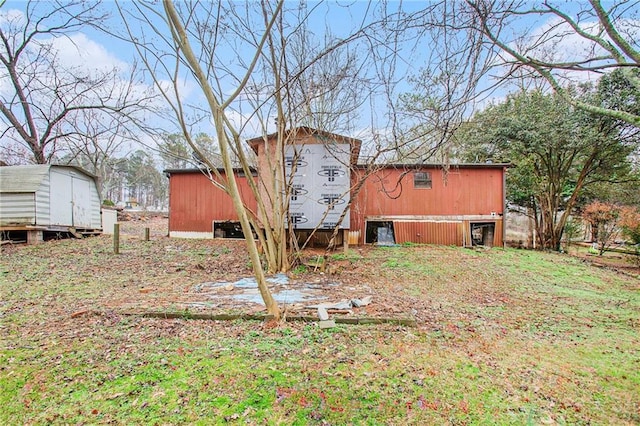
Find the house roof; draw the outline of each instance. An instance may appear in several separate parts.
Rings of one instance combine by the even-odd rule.
[[[182,169],[166,169],[162,172],[168,177],[173,174],[193,174],[197,173],[202,174],[207,169],[193,168],[186,168]],[[245,171],[241,168],[233,168],[234,173],[242,173]],[[226,173],[225,172],[224,168],[217,168],[217,171],[222,174]],[[252,174],[256,175],[257,171],[254,167],[250,167]]]
[[[289,144],[294,143],[297,136],[300,133],[311,135],[321,138],[325,138],[333,140],[337,142],[348,143],[351,147],[351,163],[355,164],[359,155],[362,142],[361,140],[309,127],[305,126],[301,126],[292,129],[286,130],[285,135]],[[266,140],[275,139],[278,135],[278,131],[264,136],[248,139],[247,142],[256,154],[258,151],[258,146]]]
[[[447,165],[440,163],[405,164],[396,164],[390,163],[388,164],[376,164],[372,165],[364,164],[359,164],[355,166],[356,168],[363,169],[370,167],[374,169],[401,169],[405,170],[410,169],[422,169],[447,168],[448,170],[463,169],[500,169],[513,167],[511,163],[452,163]]]
[[[365,169],[369,167],[373,169],[399,169],[403,170],[422,169],[440,169],[445,167],[445,165],[441,163],[426,163],[422,164],[387,164],[371,165],[361,164],[353,166],[358,169]],[[449,170],[462,169],[501,169],[513,167],[513,165],[509,163],[459,163],[457,164],[450,164],[447,166]],[[203,173],[203,169],[193,168],[188,168],[184,169],[166,169],[162,172],[168,177],[173,174],[188,174]],[[244,170],[240,168],[234,168],[234,173],[240,173]],[[251,171],[255,176],[257,173],[257,169],[251,166]],[[224,169],[219,167],[217,172],[224,173]]]
[[[6,166],[0,167],[0,192],[5,193],[25,193],[36,192],[39,188],[42,182],[48,175],[50,167],[72,168],[94,179],[97,177],[79,167],[70,165],[54,165],[46,164],[44,165],[32,165]]]

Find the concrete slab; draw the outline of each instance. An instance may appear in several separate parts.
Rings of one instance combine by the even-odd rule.
[[[322,321],[330,320],[329,319],[329,315],[326,309],[325,308],[320,306],[320,307],[317,308],[318,318]]]
[[[320,329],[326,329],[333,328],[337,325],[336,324],[334,320],[325,320],[319,322]]]

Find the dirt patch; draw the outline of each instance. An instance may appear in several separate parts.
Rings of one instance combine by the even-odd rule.
[[[111,235],[90,238],[80,243],[72,241],[47,243],[51,253],[69,249],[78,255],[74,265],[55,259],[48,260],[54,272],[69,266],[65,271],[74,275],[73,279],[81,279],[82,271],[87,271],[97,283],[95,298],[82,306],[69,306],[69,315],[87,311],[140,312],[160,311],[199,314],[233,313],[256,314],[267,312],[255,285],[244,286],[242,282],[253,276],[244,241],[220,239],[200,240],[168,238],[168,219],[161,215],[134,215],[130,213],[120,219],[120,255],[113,255]],[[372,303],[366,306],[331,311],[331,316],[352,317],[413,317],[419,301],[390,294],[386,289],[386,282],[379,277],[372,277],[366,264],[357,259],[348,260],[338,257],[330,260],[330,269],[325,273],[318,268],[302,267],[290,272],[285,282],[277,280],[270,285],[277,301],[289,315],[315,315],[317,310],[313,305],[319,302],[332,302],[371,297]],[[306,257],[315,257],[323,252],[317,250],[306,253]],[[144,241],[145,227],[150,229],[150,241]],[[358,248],[354,252],[365,254],[369,248]]]
[[[590,245],[584,244],[574,246],[569,249],[569,254],[576,257],[589,264],[597,267],[609,269],[633,277],[640,277],[640,257],[635,255],[614,251],[608,251],[601,255],[590,253],[588,249]]]
[[[118,213],[118,223],[120,223],[120,232],[125,235],[136,236],[140,238],[144,238],[144,228],[150,228],[150,236],[162,237],[163,236],[168,236],[168,218],[167,214],[151,212],[141,212],[123,211]]]

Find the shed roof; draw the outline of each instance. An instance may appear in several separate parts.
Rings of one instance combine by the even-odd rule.
[[[32,165],[6,166],[0,167],[0,192],[5,193],[25,193],[36,192],[39,188],[43,180],[48,176],[49,170],[52,166],[57,167],[72,168],[94,179],[95,180],[96,176],[91,174],[79,167],[69,165],[62,166],[46,164],[44,165]]]
[[[36,192],[44,178],[48,175],[50,165],[24,165],[22,166],[10,166],[0,167],[0,192],[7,193],[7,192],[16,193],[25,193]]]

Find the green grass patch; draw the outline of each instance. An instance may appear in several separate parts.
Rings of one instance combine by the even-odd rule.
[[[407,312],[412,308],[420,326],[408,329],[394,325],[344,326],[322,331],[314,324],[288,323],[272,330],[255,321],[190,321],[188,309],[183,319],[165,320],[123,316],[117,308],[134,303],[144,296],[148,303],[182,293],[196,283],[246,275],[246,257],[220,242],[127,241],[125,254],[111,255],[108,238],[80,240],[21,247],[2,254],[0,281],[0,424],[320,424],[640,424],[640,370],[637,363],[640,358],[640,293],[637,279],[592,266],[565,255],[514,250],[476,251],[444,246],[404,246],[330,255],[332,260],[353,262],[353,268],[335,278],[370,285],[376,304],[395,302]],[[86,308],[99,314],[71,317],[72,313]],[[157,292],[141,293],[141,288],[157,288]]]

